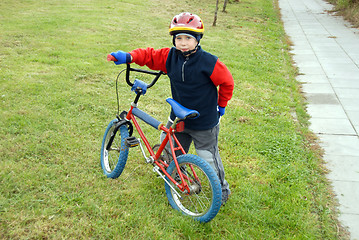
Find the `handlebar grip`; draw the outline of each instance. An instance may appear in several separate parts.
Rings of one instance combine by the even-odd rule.
[[[110,54],[108,54],[107,57],[107,61],[118,61],[115,57]]]

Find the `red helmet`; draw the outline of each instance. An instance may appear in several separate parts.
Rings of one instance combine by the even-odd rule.
[[[200,17],[194,14],[189,13],[187,12],[183,12],[178,15],[174,16],[172,20],[170,25],[169,32],[172,36],[178,33],[188,33],[202,36],[204,32],[204,26],[202,21]]]

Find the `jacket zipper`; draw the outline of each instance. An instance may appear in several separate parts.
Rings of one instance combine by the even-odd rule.
[[[184,70],[186,69],[184,69],[186,62],[187,64],[188,58],[189,57],[187,57],[182,66],[182,80],[184,83],[185,79],[185,75]]]

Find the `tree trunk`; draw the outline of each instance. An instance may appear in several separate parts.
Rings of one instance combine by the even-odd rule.
[[[224,3],[222,12],[226,12],[226,8],[228,1],[229,0],[225,0]]]
[[[213,26],[216,26],[217,17],[218,9],[219,0],[217,0],[216,3],[216,8],[214,18]]]

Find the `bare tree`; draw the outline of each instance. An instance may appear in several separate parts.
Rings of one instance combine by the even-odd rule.
[[[223,7],[222,12],[226,12],[226,8],[228,1],[229,0],[225,0],[224,3]]]
[[[218,9],[219,0],[217,0],[216,3],[216,7],[215,12],[213,25],[211,26],[216,26],[217,17]]]

